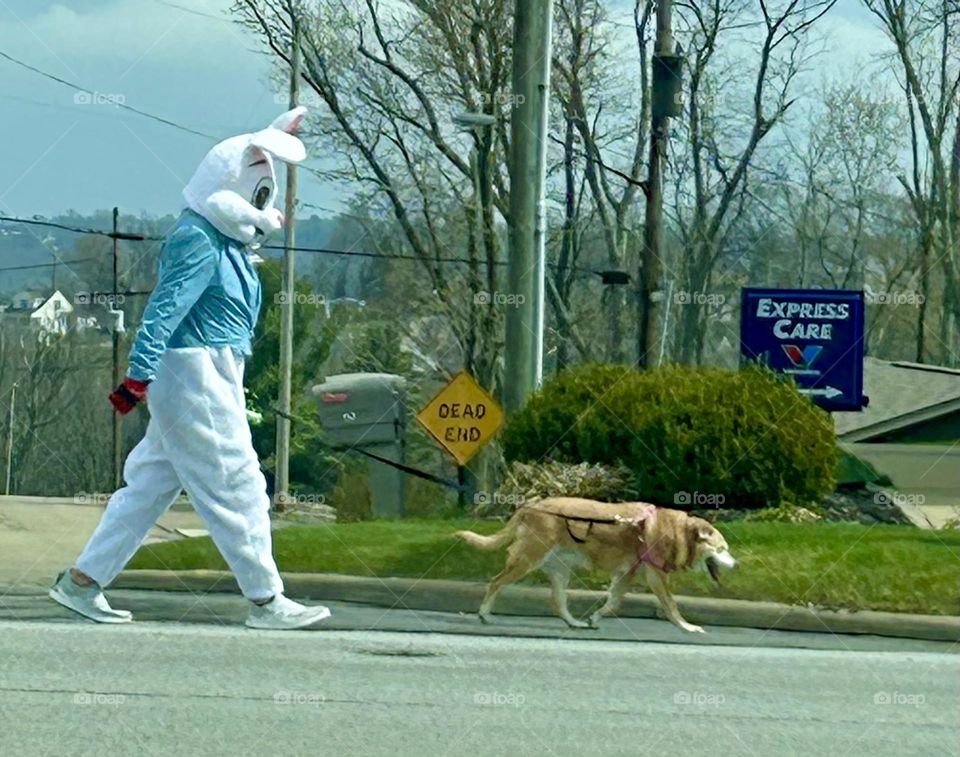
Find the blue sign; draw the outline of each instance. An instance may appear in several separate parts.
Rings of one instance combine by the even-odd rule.
[[[864,317],[864,297],[861,291],[743,288],[741,302],[741,357],[762,363],[793,378],[801,391],[826,410],[835,411],[861,410],[867,401],[863,396]]]

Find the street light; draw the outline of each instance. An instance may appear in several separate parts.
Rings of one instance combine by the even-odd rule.
[[[490,127],[496,124],[497,120],[496,116],[487,113],[463,112],[452,116],[453,122],[465,130],[469,130]]]
[[[475,142],[470,152],[469,160],[475,203],[475,222],[478,227],[477,231],[478,239],[483,239],[483,209],[481,205],[481,183],[484,177],[481,176],[481,165],[478,146]],[[478,135],[492,128],[497,122],[497,117],[492,114],[465,111],[454,115],[451,120],[464,131]],[[477,139],[483,139],[477,135]]]

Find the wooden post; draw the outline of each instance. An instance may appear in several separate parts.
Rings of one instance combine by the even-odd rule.
[[[114,489],[119,489],[122,484],[122,452],[121,419],[119,412],[112,412],[112,437],[113,479]],[[113,299],[111,307],[117,307],[119,285],[118,208],[114,206],[112,215],[113,223],[112,255],[113,259],[112,286]],[[122,380],[120,365],[120,335],[115,323],[112,335],[112,388],[118,387]]]
[[[17,384],[14,383],[11,390],[8,420],[8,427],[6,451],[5,495],[11,495],[12,465],[12,458],[14,434],[15,416],[15,408]]]
[[[638,306],[637,360],[640,367],[654,367],[659,361],[661,340],[665,337],[660,327],[664,304],[661,286],[662,254],[662,164],[668,139],[669,112],[656,106],[664,99],[658,95],[667,84],[666,80],[655,73],[653,79],[650,144],[644,229],[644,245],[640,275],[641,288]],[[654,69],[658,64],[658,57],[672,55],[674,48],[671,25],[671,0],[658,0],[657,7]]]
[[[282,284],[280,352],[279,361],[279,389],[276,440],[276,469],[274,499],[274,509],[279,512],[285,511],[289,492],[289,459],[291,427],[289,417],[291,410],[291,382],[293,351],[293,326],[295,283],[295,222],[297,183],[297,167],[288,163],[286,167],[285,220]],[[300,64],[300,20],[294,13],[292,19],[293,47],[291,57],[291,74],[289,92],[289,105],[291,109],[297,107],[299,96]]]
[[[517,298],[517,304],[506,310],[504,398],[508,412],[519,410],[539,383],[542,373],[545,214],[544,195],[551,50],[552,0],[526,0],[516,3],[514,16],[512,97],[508,101],[515,103],[511,117],[510,192],[510,213],[508,275],[509,294]]]

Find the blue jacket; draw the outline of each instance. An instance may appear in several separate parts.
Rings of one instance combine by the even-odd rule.
[[[148,301],[130,356],[129,377],[148,382],[155,378],[158,362],[165,349],[203,346],[218,347],[227,346],[244,355],[250,355],[253,335],[261,305],[261,286],[259,278],[242,244],[223,235],[201,216],[186,208],[165,241],[161,253],[158,282]]]

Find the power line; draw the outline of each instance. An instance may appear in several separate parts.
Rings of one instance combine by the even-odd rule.
[[[391,254],[336,250],[321,248],[291,247],[292,251],[382,259],[411,260],[426,263],[441,263],[475,265],[482,265],[487,263],[465,258],[434,258],[426,259],[415,255]],[[132,241],[163,241],[164,237],[129,234],[116,234],[100,230],[79,228],[53,222],[4,216],[0,216],[0,221],[4,221],[49,227],[77,233],[87,234]],[[96,97],[98,93],[62,78],[39,69],[0,50],[0,56],[19,66],[48,79]],[[117,102],[115,106],[188,133],[216,141],[216,137],[182,125],[171,120],[125,104]],[[578,273],[601,276],[605,283],[627,283],[623,278],[629,276],[626,272],[614,271],[601,271],[573,266],[568,269]],[[265,249],[284,250],[284,246],[274,245],[264,245]],[[508,261],[493,261],[488,264],[499,266],[508,265]],[[559,264],[547,263],[548,267],[559,268]]]
[[[217,16],[192,9],[185,6],[163,0],[154,0],[156,3],[188,13],[197,16],[214,20],[225,23],[234,23],[231,21],[221,16]]]
[[[43,77],[94,97],[99,97],[99,93],[42,70],[12,56],[0,50],[0,56],[17,65]],[[122,102],[112,103],[117,107],[188,133],[208,139],[217,141],[217,138],[211,135],[177,123],[171,120],[128,105]]]
[[[400,253],[396,254],[343,250],[320,247],[311,247],[297,246],[290,248],[298,252],[376,259],[414,261],[426,264],[437,263],[472,265],[478,266],[487,265],[504,266],[508,264],[506,260],[482,261],[459,257],[434,257],[426,258],[414,255]],[[0,216],[0,221],[56,228],[74,233],[100,236],[108,238],[129,241],[163,241],[166,237],[126,233],[116,233],[94,229],[78,227],[35,218],[30,219],[7,216]],[[606,271],[576,266],[568,266],[569,270],[579,273],[600,276],[606,283],[619,284],[627,283],[630,279],[623,280],[627,273],[618,271]],[[263,245],[260,249],[284,251],[284,245]],[[547,263],[550,268],[560,268],[559,264]]]
[[[54,228],[80,234],[94,235],[130,241],[163,241],[164,237],[149,236],[129,233],[116,233],[95,229],[72,226],[39,218],[24,218],[0,215],[0,222],[6,222]]]
[[[89,262],[99,260],[101,258],[90,257],[73,260],[32,264],[19,266],[1,267],[0,272],[5,271],[11,271],[32,269],[45,267],[64,266],[69,266],[76,263]]]

